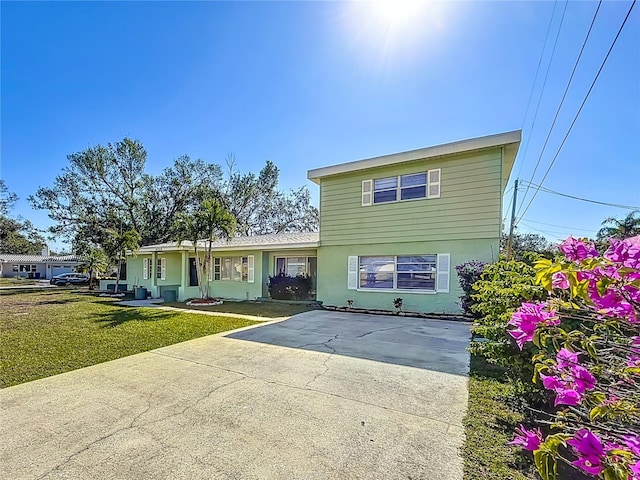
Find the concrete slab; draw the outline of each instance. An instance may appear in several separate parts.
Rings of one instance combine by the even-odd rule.
[[[231,479],[415,478],[445,480],[462,479],[462,463],[458,453],[464,437],[461,421],[466,408],[468,356],[463,352],[469,337],[468,324],[314,311],[280,322],[190,341],[0,391],[1,420],[0,429],[0,477],[15,479]]]

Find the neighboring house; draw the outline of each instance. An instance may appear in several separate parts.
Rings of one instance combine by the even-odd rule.
[[[234,238],[228,242],[219,241],[214,244],[214,267],[209,276],[212,295],[225,298],[250,299],[267,296],[268,275],[305,273],[312,277],[317,299],[328,305],[346,305],[349,299],[357,307],[393,309],[393,299],[401,297],[406,311],[458,313],[460,292],[455,274],[455,266],[472,259],[497,261],[502,227],[502,198],[521,141],[521,131],[515,131],[310,170],[307,177],[320,186],[320,233],[270,235]],[[153,296],[162,296],[164,291],[173,290],[181,300],[198,296],[192,245],[186,242],[146,246],[127,261],[127,279],[131,284],[148,287]]]
[[[32,278],[49,279],[54,276],[64,273],[73,272],[82,262],[81,258],[74,255],[56,256],[49,255],[49,251],[46,246],[40,255],[4,254],[0,252],[0,277],[15,277]]]

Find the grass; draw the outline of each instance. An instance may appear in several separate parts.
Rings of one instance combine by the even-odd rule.
[[[511,407],[514,390],[512,385],[505,381],[501,371],[487,364],[482,359],[472,356],[469,383],[469,400],[468,411],[464,421],[466,429],[466,440],[463,448],[464,466],[464,480],[539,480],[531,460],[525,457],[521,450],[506,444],[513,439],[515,427],[522,421],[523,416]]]
[[[212,306],[189,306],[181,302],[164,303],[161,305],[173,307],[214,312],[219,312],[241,314],[269,318],[285,317],[311,310],[317,309],[320,307],[301,304],[272,303],[270,302],[234,301],[228,301],[226,299],[222,305]]]
[[[35,292],[3,294],[1,298],[2,310],[0,317],[0,388],[6,387],[138,353],[199,337],[234,329],[256,323],[247,320],[229,317],[220,317],[148,308],[134,308],[117,306],[112,299],[74,293],[67,290],[47,290]]]
[[[32,279],[27,279],[20,277],[10,277],[6,278],[0,278],[0,286],[6,286],[27,285],[34,285],[36,282]]]

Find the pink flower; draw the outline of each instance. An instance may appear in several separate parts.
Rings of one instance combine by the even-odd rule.
[[[623,437],[624,443],[635,456],[640,457],[640,438],[636,435],[627,435]]]
[[[574,239],[571,235],[559,246],[560,250],[564,253],[567,259],[574,262],[581,261],[587,258],[597,257],[598,253],[592,242],[588,244],[581,240]]]
[[[620,264],[625,267],[632,268],[640,268],[640,235],[622,240],[610,239],[610,248],[605,253],[603,257],[613,262]]]
[[[564,368],[569,367],[575,365],[579,363],[578,358],[579,354],[571,351],[564,347],[558,351],[556,355],[556,359],[558,368]]]
[[[572,367],[571,370],[574,377],[574,382],[576,391],[580,394],[584,393],[585,390],[589,390],[594,388],[596,383],[595,377],[585,368],[581,366],[577,365]]]
[[[542,434],[539,428],[537,429],[528,430],[522,425],[516,428],[516,435],[513,441],[509,442],[510,445],[519,445],[523,448],[530,451],[534,451],[539,449],[542,438]]]
[[[556,397],[554,401],[554,406],[563,405],[574,406],[579,404],[582,397],[576,390],[568,388],[560,388],[556,390]]]
[[[589,474],[598,475],[603,469],[602,462],[602,458],[604,454],[604,449],[600,439],[588,429],[581,429],[576,431],[572,439],[567,440],[567,444],[571,446],[578,457],[579,458],[571,463]]]
[[[640,480],[640,461],[636,462],[636,463],[629,465],[631,473],[631,475],[628,480]]]
[[[579,354],[571,351],[563,347],[558,352],[556,356],[557,367],[549,369],[557,375],[550,375],[540,374],[543,385],[546,389],[555,391],[556,395],[554,403],[556,406],[561,405],[576,405],[581,402],[584,392],[595,388],[596,380],[589,370],[579,364]]]
[[[508,324],[517,328],[507,331],[515,340],[521,351],[526,342],[532,341],[536,328],[540,324],[544,324],[550,326],[556,326],[560,323],[560,319],[556,315],[556,311],[547,311],[548,305],[544,303],[535,304],[531,303],[523,303],[521,307],[514,313]]]
[[[568,289],[570,285],[567,276],[562,272],[557,272],[552,275],[552,286],[553,288],[562,289]]]

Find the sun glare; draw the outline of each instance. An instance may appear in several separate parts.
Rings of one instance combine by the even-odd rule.
[[[378,0],[371,2],[371,7],[375,16],[392,27],[404,25],[417,17],[421,12],[427,2],[426,0]]]

